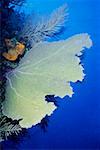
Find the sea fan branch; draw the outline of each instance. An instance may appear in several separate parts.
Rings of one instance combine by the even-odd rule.
[[[20,95],[13,86],[12,83],[12,82],[8,75],[6,75],[6,77],[12,90],[14,91],[16,95],[22,98],[24,97]]]
[[[66,13],[66,5],[63,5],[63,6],[59,8],[52,13],[50,17],[50,19],[48,19],[42,18],[40,22],[39,22],[34,26],[31,20],[33,20],[31,15],[31,17],[29,17],[29,18],[23,29],[23,30],[20,35],[20,36],[24,37],[28,37],[29,41],[32,41],[34,43],[38,42],[47,38],[47,37],[51,37],[59,33],[62,28],[64,25],[66,16],[68,16],[68,13]]]
[[[18,135],[21,131],[22,129],[17,120],[13,120],[6,117],[6,116],[2,116],[4,117],[0,118],[0,141],[3,141],[4,139],[8,140],[7,139],[10,135],[14,134]]]

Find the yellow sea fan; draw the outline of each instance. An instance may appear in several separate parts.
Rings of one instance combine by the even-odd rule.
[[[18,67],[16,68],[12,71],[8,73],[6,77],[7,79],[6,99],[3,103],[3,113],[9,117],[13,119],[18,119],[22,118],[23,119],[20,123],[21,126],[24,127],[28,128],[38,123],[47,115],[51,115],[56,108],[56,106],[51,102],[47,103],[45,100],[45,96],[48,95],[57,95],[62,97],[66,95],[70,96],[71,97],[73,93],[73,90],[70,84],[70,82],[82,81],[84,77],[84,73],[83,71],[84,69],[80,63],[80,58],[76,55],[81,55],[84,48],[89,48],[92,46],[92,42],[88,34],[82,33],[84,34],[79,34],[72,37],[66,40],[55,42],[49,43],[51,42],[41,42],[39,43],[28,52],[26,54],[21,60]]]

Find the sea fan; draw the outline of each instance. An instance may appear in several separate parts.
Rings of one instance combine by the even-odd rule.
[[[21,33],[20,32],[20,37],[28,37],[28,40],[34,42],[32,43],[36,42],[35,43],[45,39],[48,37],[50,37],[54,36],[54,35],[59,33],[64,25],[66,16],[68,16],[68,12],[67,14],[66,11],[67,6],[65,5],[62,6],[53,12],[49,18],[51,19],[48,19],[42,18],[41,21],[39,21],[35,26],[32,22],[33,18],[31,15],[28,19],[27,22],[24,27]]]
[[[73,89],[71,85],[70,86],[70,82],[76,83],[77,81],[81,81],[83,80],[85,75],[83,66],[81,64],[80,60],[78,56],[82,55],[82,52],[84,48],[89,48],[92,46],[92,42],[88,34],[84,33],[76,35],[75,35],[66,40],[54,42],[41,42],[37,44],[28,52],[25,55],[21,60],[16,68],[6,73],[7,84],[6,89],[6,93],[5,95],[6,99],[3,103],[3,114],[4,114],[13,119],[18,119],[23,118],[23,119],[20,123],[21,127],[25,128],[29,128],[39,123],[45,116],[46,115],[50,116],[54,111],[57,107],[53,104],[55,104],[54,99],[54,93],[57,97],[57,95],[62,98],[66,95],[72,97],[73,93]],[[51,97],[45,95],[52,95]]]

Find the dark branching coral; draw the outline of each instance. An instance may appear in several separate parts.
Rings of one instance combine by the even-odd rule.
[[[17,11],[16,10],[15,8],[14,10],[15,4],[14,6],[15,1],[17,3],[17,0],[16,1],[11,0],[13,1],[9,0],[2,0],[1,5],[1,29],[2,27],[1,34],[1,39],[5,40],[3,39],[6,37],[7,39],[7,37],[11,38],[15,36],[17,33],[18,32],[21,30],[23,23],[24,17],[23,19],[24,15],[24,14],[21,13],[21,14]],[[13,5],[10,4],[13,3]]]

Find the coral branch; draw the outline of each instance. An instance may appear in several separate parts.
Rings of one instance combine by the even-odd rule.
[[[63,6],[59,8],[50,15],[52,16],[48,17],[51,19],[47,19],[43,18],[45,19],[42,18],[40,22],[39,22],[34,26],[31,20],[33,20],[33,18],[34,17],[30,16],[21,33],[20,36],[24,37],[28,37],[28,39],[34,43],[38,42],[45,39],[45,38],[54,36],[55,34],[59,34],[60,31],[64,25],[66,16],[68,16],[68,14],[66,12],[66,5],[63,5]]]
[[[7,76],[9,75],[6,75],[6,77],[12,90],[14,91],[16,95],[22,98],[24,97],[20,95],[13,86],[12,83],[11,79]]]

